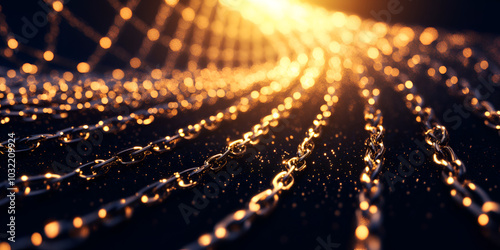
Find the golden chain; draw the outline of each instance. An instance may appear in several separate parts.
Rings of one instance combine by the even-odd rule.
[[[324,95],[325,103],[320,107],[321,112],[318,114],[313,122],[313,126],[308,129],[306,136],[298,147],[297,151],[297,155],[287,160],[285,166],[286,170],[282,171],[275,175],[272,182],[272,187],[253,196],[248,203],[245,208],[230,214],[216,224],[213,231],[202,235],[195,241],[183,247],[183,249],[203,249],[214,246],[223,241],[234,240],[250,229],[254,220],[258,217],[268,215],[276,206],[278,202],[280,194],[284,191],[288,190],[294,185],[294,173],[302,171],[306,168],[306,160],[312,153],[315,146],[313,139],[319,137],[322,129],[326,124],[333,112],[333,108],[338,101],[338,97],[336,92],[337,88],[332,86],[328,88],[328,93]]]
[[[285,98],[283,103],[273,110],[271,114],[264,117],[259,124],[254,125],[251,131],[243,134],[243,138],[231,142],[224,152],[208,157],[202,166],[187,169],[155,182],[143,188],[134,195],[106,204],[97,211],[80,217],[76,217],[72,221],[56,221],[46,224],[43,236],[37,232],[33,233],[32,237],[27,237],[19,240],[21,245],[28,247],[38,246],[49,247],[53,244],[59,244],[69,237],[76,240],[73,244],[77,244],[89,236],[89,228],[101,225],[112,226],[123,220],[131,217],[134,207],[140,204],[148,204],[161,202],[174,190],[190,188],[198,184],[208,171],[218,171],[225,166],[230,158],[239,157],[245,153],[247,146],[259,143],[261,137],[269,132],[270,127],[277,126],[280,120],[288,116],[291,109],[300,107],[306,99],[303,92],[304,88],[300,86],[298,91],[292,91],[292,95]],[[138,147],[122,151],[123,154],[127,154],[131,157],[130,161],[123,162],[123,164],[132,164],[143,160],[150,148],[150,146],[142,148]],[[318,117],[314,123],[315,127],[310,130],[311,139],[323,124],[325,119],[330,115],[326,105],[322,108],[325,117]],[[298,158],[301,162],[312,152],[312,148],[308,148],[313,144],[305,142]],[[217,115],[209,125],[218,126],[225,115]],[[106,161],[97,163],[99,169],[116,160],[114,156]],[[42,237],[43,241],[35,245],[33,241],[33,235]],[[326,103],[330,106],[337,102],[338,98],[334,96]],[[305,73],[312,68],[317,67],[315,60],[310,60],[310,68],[305,69]],[[188,131],[180,131],[190,138],[195,135]],[[134,159],[131,151],[135,151],[140,156]],[[329,92],[333,95],[334,89],[330,88]],[[309,77],[315,78],[319,76],[314,74]],[[81,171],[77,169],[76,173],[67,176],[72,176]],[[55,175],[55,179],[64,178]],[[282,79],[286,82],[291,80]],[[195,129],[194,133],[200,132]],[[91,175],[87,178],[96,177]]]
[[[492,200],[487,193],[481,187],[465,177],[466,169],[464,164],[457,156],[452,148],[448,145],[449,135],[445,126],[441,125],[436,117],[432,108],[423,105],[423,99],[417,92],[415,87],[405,74],[400,74],[398,77],[401,82],[395,89],[403,94],[408,107],[416,116],[416,120],[423,126],[425,139],[427,143],[433,150],[433,162],[442,169],[442,181],[451,188],[450,195],[457,203],[458,205],[462,206],[476,218],[479,225],[486,230],[486,236],[494,242],[499,243],[500,236],[498,228],[498,222],[491,220],[491,218],[497,218],[500,214],[500,204]]]
[[[358,207],[355,212],[356,216],[357,226],[355,231],[356,241],[355,249],[367,249],[376,250],[381,249],[380,229],[382,222],[381,204],[382,200],[381,194],[382,190],[380,179],[382,166],[384,161],[385,146],[382,139],[385,133],[383,125],[383,118],[381,110],[378,107],[378,100],[380,96],[380,90],[374,87],[374,79],[371,77],[367,77],[362,74],[359,83],[361,90],[361,95],[365,101],[364,119],[366,123],[365,130],[369,132],[369,137],[365,142],[366,148],[366,152],[363,159],[365,164],[361,175],[360,182],[362,186],[358,198],[359,200]]]
[[[145,147],[136,146],[125,149],[115,154],[111,157],[107,159],[98,159],[79,166],[68,173],[62,175],[58,174],[47,173],[43,175],[33,176],[23,176],[15,181],[18,196],[36,196],[56,189],[63,183],[73,178],[81,178],[89,180],[106,174],[109,169],[115,165],[129,165],[136,164],[143,161],[149,155],[154,154],[158,154],[170,151],[179,143],[184,140],[190,140],[195,138],[201,133],[203,129],[210,130],[216,130],[224,120],[235,120],[238,114],[246,112],[251,109],[263,99],[271,96],[276,93],[288,90],[294,84],[290,84],[296,75],[291,75],[290,77],[281,79],[281,87],[274,90],[264,91],[260,94],[254,91],[250,94],[239,99],[231,106],[223,111],[204,119],[197,123],[178,130],[174,135],[164,137],[149,143]],[[81,136],[82,132],[88,136],[96,129],[102,128],[102,125],[90,128],[91,127],[85,126],[71,129],[62,133],[50,134],[28,137],[28,142],[32,143],[36,142],[33,147],[39,145],[41,141],[50,140],[54,138],[68,138],[67,134],[75,133],[79,135],[66,140],[66,142],[77,141],[86,138]],[[268,126],[276,118],[267,116],[263,119],[266,123],[254,127],[254,132],[245,134],[245,142],[249,141],[254,144],[258,142],[258,138],[263,132],[267,133]],[[277,67],[273,70],[280,72],[292,68],[298,69],[300,64],[296,62],[289,63],[285,59],[281,67]],[[294,97],[285,98],[286,107],[282,111],[293,107],[287,104],[294,99],[300,98],[297,91],[293,91]],[[8,202],[8,197],[0,199],[0,205]],[[0,186],[9,186],[9,182],[5,181]],[[274,81],[271,83],[278,83]]]

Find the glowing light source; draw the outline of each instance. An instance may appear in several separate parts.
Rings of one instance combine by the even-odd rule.
[[[102,38],[101,38],[99,43],[102,48],[107,49],[111,47],[112,43],[111,39],[108,37],[104,37]]]
[[[356,228],[355,233],[356,237],[361,240],[365,240],[368,236],[369,235],[369,231],[368,229],[365,225],[361,225]]]
[[[482,214],[478,216],[478,223],[482,226],[484,226],[488,224],[489,220],[489,219],[488,215],[484,214]]]
[[[83,224],[83,220],[79,217],[75,217],[73,221],[73,226],[76,228],[80,228]]]
[[[60,226],[58,222],[56,221],[55,221],[47,224],[44,229],[45,235],[49,238],[54,238],[58,235],[60,230]]]
[[[98,216],[101,218],[102,218],[106,217],[107,213],[108,212],[104,209],[100,209],[98,212]]]
[[[43,55],[43,58],[47,61],[52,61],[54,59],[54,55],[52,51],[45,51]]]
[[[42,241],[42,235],[41,237],[40,233],[36,232],[34,233],[33,233],[31,237],[31,241],[34,246],[38,246],[41,245]]]
[[[212,237],[210,235],[206,234],[201,236],[200,236],[198,240],[198,242],[200,245],[201,246],[208,246],[210,243],[212,239]]]
[[[77,66],[77,68],[78,72],[83,73],[88,73],[90,70],[90,65],[88,63],[84,62],[80,62]]]
[[[53,9],[57,12],[61,12],[62,11],[64,6],[63,7],[63,3],[60,1],[54,1],[52,4]]]
[[[155,41],[159,39],[160,35],[159,31],[157,29],[153,28],[152,28],[150,29],[149,29],[147,33],[147,37],[152,41]]]
[[[123,7],[120,11],[120,16],[125,20],[127,20],[131,18],[133,14],[130,8],[127,7]]]
[[[429,45],[433,42],[438,38],[438,32],[435,28],[429,27],[422,32],[419,38],[420,42],[424,45]]]
[[[8,47],[11,49],[16,49],[18,46],[18,41],[16,39],[12,38],[8,40],[7,43]]]
[[[180,50],[182,46],[182,42],[179,39],[175,38],[170,41],[169,46],[172,51],[178,51]]]

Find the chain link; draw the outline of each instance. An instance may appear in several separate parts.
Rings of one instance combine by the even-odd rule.
[[[62,175],[60,179],[50,180],[59,184],[70,177],[78,177],[89,180],[99,177],[107,173],[110,168],[117,165],[131,165],[139,163],[146,159],[147,156],[154,154],[161,154],[174,149],[176,145],[183,141],[194,139],[201,133],[203,128],[210,130],[216,129],[224,119],[231,119],[231,114],[235,114],[239,111],[248,110],[250,106],[257,104],[257,99],[249,95],[235,102],[234,105],[235,109],[228,108],[224,112],[220,112],[216,115],[202,120],[194,125],[190,125],[185,128],[177,130],[177,134],[154,141],[143,147],[139,146],[135,146],[122,150],[106,160],[98,159],[82,165],[70,172]],[[225,164],[224,160],[230,153],[236,155],[241,155],[245,151],[241,151],[247,146],[242,142],[246,142],[242,140],[232,144],[224,154],[215,155],[207,160],[206,164],[211,165],[213,170],[222,168]],[[28,150],[38,145],[40,140],[52,139],[58,136],[40,135],[32,137],[28,137],[23,141],[19,141],[21,146],[23,142],[28,143],[28,147],[19,149],[22,150]],[[23,181],[23,179],[32,180],[42,178],[45,176],[54,176],[49,173],[42,176],[24,176],[15,183],[21,183],[29,189],[32,181]],[[33,196],[42,194],[55,189],[48,186],[45,192],[27,193],[21,190],[15,193],[21,196]],[[8,197],[0,198],[0,204],[8,202]],[[75,131],[88,131],[88,127],[83,127]],[[62,132],[58,133],[65,138],[69,138]],[[7,180],[1,185],[8,185]],[[65,130],[73,132],[76,130]],[[74,140],[72,136],[69,140]],[[18,151],[16,144],[16,152]],[[47,180],[53,178],[46,178]]]
[[[464,78],[459,78],[456,70],[449,66],[445,66],[443,62],[425,55],[418,54],[419,62],[423,65],[427,66],[427,70],[431,69],[435,72],[440,72],[439,78],[437,73],[431,78],[435,80],[440,80],[443,75],[445,78],[445,84],[454,95],[462,97],[464,101],[467,105],[469,110],[473,111],[473,113],[482,118],[487,126],[493,129],[500,130],[500,111],[497,110],[491,102],[484,100],[487,98],[485,95],[481,94],[478,88],[473,88],[468,80]],[[491,88],[494,86],[490,86],[486,88]]]
[[[87,139],[90,133],[109,132],[117,132],[125,129],[127,125],[134,122],[138,124],[146,125],[151,124],[154,118],[164,113],[169,114],[175,114],[171,111],[175,111],[179,107],[187,107],[189,103],[193,109],[201,108],[201,104],[208,102],[212,98],[204,92],[200,94],[191,96],[187,100],[183,99],[176,102],[170,102],[157,105],[147,109],[138,110],[128,115],[122,115],[116,116],[103,120],[96,124],[92,125],[83,125],[76,127],[70,127],[59,131],[53,134],[33,135],[20,139],[20,143],[26,145],[17,151],[19,152],[32,151],[38,147],[42,142],[46,142],[52,140],[56,140],[62,144],[75,143]],[[207,126],[211,131],[218,126],[216,122],[220,122],[213,119],[207,121]],[[0,142],[0,153],[7,154],[6,147],[7,141]],[[247,89],[252,86],[255,82],[262,80],[261,78],[256,78],[252,83],[247,85]],[[239,91],[234,94],[237,96],[241,95],[245,91]],[[193,132],[192,128],[185,131]],[[189,133],[184,137],[188,138]],[[248,94],[246,98],[251,98]],[[192,134],[197,136],[197,133]]]
[[[365,165],[361,174],[360,182],[361,184],[360,192],[358,196],[358,207],[355,212],[357,224],[355,232],[355,240],[356,238],[355,248],[360,249],[364,249],[377,250],[382,249],[381,244],[381,239],[382,213],[381,214],[382,199],[381,195],[382,189],[380,178],[381,174],[381,169],[384,162],[385,145],[383,139],[385,132],[383,125],[383,118],[381,110],[378,107],[378,100],[380,96],[380,90],[374,87],[374,79],[367,77],[363,73],[358,76],[360,76],[359,85],[361,89],[361,95],[365,101],[364,116],[366,124],[364,129],[369,132],[369,136],[365,142],[366,151],[363,159]]]
[[[250,229],[254,220],[258,217],[268,215],[275,208],[278,203],[281,192],[285,190],[289,190],[294,184],[294,177],[293,173],[303,171],[306,166],[305,159],[310,156],[314,147],[313,139],[319,137],[321,133],[321,128],[327,124],[327,121],[333,111],[333,107],[338,102],[338,97],[332,93],[332,96],[328,95],[328,101],[321,107],[322,113],[318,114],[313,123],[313,126],[309,128],[304,139],[297,149],[297,156],[291,158],[287,160],[285,166],[286,170],[282,171],[275,175],[272,181],[272,188],[263,191],[253,196],[247,204],[245,208],[230,214],[216,224],[213,231],[209,233],[201,235],[197,240],[183,247],[182,249],[203,249],[212,247],[223,241],[235,240]]]
[[[423,98],[417,92],[415,86],[407,84],[405,88],[400,88],[396,87],[396,90],[406,95],[411,94],[416,102],[409,101],[406,97],[407,106],[417,117],[417,121],[422,124],[426,142],[433,150],[433,160],[435,164],[441,167],[442,172],[443,182],[451,187],[450,195],[456,201],[459,206],[462,206],[476,218],[478,223],[484,230],[486,237],[497,244],[500,243],[500,235],[498,219],[500,215],[499,203],[491,200],[490,196],[465,176],[466,168],[464,164],[457,156],[452,148],[448,145],[449,135],[445,126],[441,125],[436,117],[432,108],[423,106]],[[408,81],[406,75],[402,75],[398,78],[404,82]]]
[[[261,137],[267,134],[271,125],[284,118],[286,113],[293,107],[298,107],[302,104],[302,100],[296,100],[296,104],[276,113],[263,117],[260,123],[255,125],[251,131],[244,134],[243,138],[231,142],[224,152],[213,155],[207,158],[202,166],[191,168],[175,173],[171,176],[146,186],[134,195],[108,204],[97,211],[81,217],[75,217],[72,224],[68,221],[57,221],[47,224],[46,228],[55,226],[59,229],[56,237],[44,237],[44,247],[63,242],[73,238],[85,238],[88,234],[88,228],[95,228],[100,225],[113,226],[126,219],[130,218],[134,207],[141,203],[160,203],[172,190],[191,188],[199,184],[208,171],[218,171],[231,159],[240,157],[245,153],[248,146],[259,142]],[[94,171],[120,163],[127,165],[142,161],[144,156],[150,154],[145,152],[155,152],[155,145],[163,143],[162,141],[156,141],[145,147],[133,147],[122,151],[107,160],[97,160],[93,163],[82,165],[82,169],[90,168],[91,174],[80,176],[90,180],[102,174]],[[230,117],[221,112],[193,126],[198,134],[204,125],[209,129],[214,129],[214,123],[217,127],[225,117]],[[180,139],[186,136],[185,132],[193,130],[189,127],[179,130],[177,135],[165,138],[165,142],[173,138]],[[19,240],[27,245],[31,245],[28,238]],[[247,106],[252,98],[250,94],[244,102]],[[229,107],[226,111],[232,114],[237,111]],[[278,181],[281,190],[285,180]],[[293,94],[297,93],[297,87],[292,90]],[[314,121],[322,125],[325,121]],[[253,104],[257,102],[258,98],[254,98]],[[189,139],[197,136],[188,135]],[[240,108],[244,110],[249,110],[245,107]],[[285,98],[285,105],[289,99]],[[311,128],[310,133],[316,131]],[[74,171],[81,172],[81,168]],[[76,219],[79,223],[75,226]],[[333,100],[329,103],[333,106]],[[118,214],[116,218],[113,214]],[[123,214],[128,215],[123,218]],[[310,138],[314,137],[312,133]],[[316,129],[319,130],[319,125]]]

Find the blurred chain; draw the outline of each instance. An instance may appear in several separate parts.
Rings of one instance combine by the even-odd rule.
[[[381,211],[382,199],[381,195],[382,189],[380,181],[381,169],[384,162],[385,145],[382,140],[385,132],[382,122],[383,118],[378,102],[380,90],[374,87],[374,79],[371,77],[367,77],[362,74],[359,83],[361,90],[361,95],[365,101],[364,119],[366,123],[365,130],[369,132],[369,138],[365,141],[366,151],[364,158],[365,167],[363,169],[360,180],[361,186],[360,192],[358,197],[359,203],[355,213],[356,217],[357,225],[355,232],[356,240],[355,249],[362,249],[377,250],[382,249],[381,245],[380,232],[382,224],[382,215]]]
[[[200,93],[177,101],[173,101],[157,105],[146,109],[142,109],[134,112],[129,115],[120,115],[109,118],[93,125],[81,125],[77,127],[70,127],[59,131],[53,134],[48,133],[44,134],[38,134],[16,139],[19,144],[18,152],[31,151],[35,149],[43,143],[52,141],[56,141],[62,144],[75,143],[86,139],[94,133],[103,132],[117,132],[126,128],[127,124],[134,123],[144,125],[150,124],[156,116],[164,115],[170,118],[175,116],[179,113],[177,109],[184,110],[196,110],[202,107],[203,104],[210,102],[210,100],[217,101],[217,96],[206,95],[207,91],[203,91]],[[260,85],[271,84],[265,81],[267,77],[265,70],[257,68],[258,70],[248,75],[245,84],[240,84],[240,89],[235,89],[233,96],[239,96],[251,91],[251,88]],[[7,149],[5,146],[8,141],[0,142],[0,153],[6,153]],[[273,70],[278,70],[284,65],[277,65]]]
[[[142,203],[148,204],[161,202],[174,190],[195,187],[208,171],[218,171],[224,167],[228,160],[242,156],[248,146],[259,143],[261,137],[267,134],[271,127],[277,126],[280,120],[289,116],[290,109],[300,107],[306,99],[303,87],[297,87],[289,97],[284,98],[284,103],[277,106],[284,109],[275,108],[270,115],[263,117],[260,123],[253,126],[252,130],[243,134],[243,138],[231,142],[223,153],[216,154],[206,159],[204,165],[187,169],[155,182],[143,188],[134,195],[107,204],[97,211],[81,217],[75,217],[73,221],[56,221],[49,223],[45,226],[43,235],[37,232],[33,233],[31,237],[22,238],[13,245],[13,249],[22,249],[36,247],[43,249],[49,249],[55,245],[60,247],[67,248],[74,246],[85,239],[89,234],[90,229],[95,230],[99,225],[113,226],[132,216],[133,208]],[[318,134],[320,128],[331,113],[326,110],[327,106],[323,105],[322,110],[325,117],[318,115],[315,125],[309,132],[309,138],[299,148],[299,156],[290,160],[291,168],[286,175],[283,175],[279,185],[283,185],[284,181],[290,181],[293,185],[293,178],[291,174],[294,169],[301,170],[305,165],[304,159],[311,154],[313,145],[311,139]],[[122,164],[132,164],[143,160],[147,154],[145,148],[138,147],[133,150],[124,150],[117,155],[105,161],[98,163],[107,165],[118,159]],[[218,115],[219,119],[214,121],[210,124],[217,127],[223,119],[224,115]],[[337,96],[328,102],[329,107],[338,101]],[[89,176],[84,177],[93,178],[100,174],[92,172]],[[125,162],[120,154],[128,155]],[[33,241],[34,236],[42,241]],[[334,88],[328,90],[334,93]],[[131,155],[135,153],[140,156]],[[99,169],[103,168],[100,164]]]
[[[134,146],[123,150],[106,159],[97,159],[91,162],[81,165],[70,172],[62,175],[48,173],[44,175],[32,176],[23,176],[14,182],[18,196],[35,196],[57,189],[62,183],[73,178],[90,180],[104,175],[114,166],[132,165],[142,162],[148,156],[154,154],[161,154],[174,149],[176,145],[182,142],[196,138],[203,130],[216,130],[224,120],[235,120],[239,113],[247,112],[257,105],[262,98],[270,98],[274,95],[280,92],[286,91],[292,86],[291,79],[282,79],[283,86],[280,90],[272,91],[257,95],[254,92],[241,98],[223,111],[202,120],[197,123],[178,130],[174,135],[164,137],[152,142],[145,146]],[[270,123],[277,118],[267,116],[263,118],[263,123],[255,126],[253,132],[245,134],[245,142],[257,143],[259,135],[267,133]],[[0,206],[9,203],[9,197],[6,196],[0,200]],[[0,182],[0,187],[8,187],[12,186],[9,181]],[[39,138],[48,139],[43,135],[33,137],[33,141]],[[285,99],[288,103],[294,97],[290,97]],[[292,108],[292,105],[286,107]],[[291,93],[299,93],[295,91]]]
[[[492,200],[488,194],[480,187],[465,177],[466,169],[464,164],[457,156],[452,148],[448,145],[449,135],[446,127],[440,124],[434,113],[432,108],[424,106],[422,97],[418,94],[416,89],[406,75],[401,74],[397,77],[402,83],[396,86],[396,90],[404,94],[407,106],[416,116],[416,120],[423,126],[425,139],[428,145],[432,147],[434,163],[441,167],[442,171],[443,182],[451,187],[450,195],[459,205],[463,207],[476,218],[478,223],[484,230],[486,237],[496,244],[500,244],[500,204]]]
[[[409,47],[423,48],[419,46],[401,46],[405,43],[412,41],[413,37],[401,44],[401,34],[407,37],[413,36],[413,32],[407,29],[399,33],[391,34],[393,46],[400,48],[398,52],[384,50],[383,45],[381,54],[377,49],[375,56],[369,56],[373,61],[373,68],[377,71],[381,71],[389,82],[401,82],[394,86],[396,90],[403,93],[408,108],[417,116],[416,120],[424,127],[426,142],[433,147],[434,152],[433,159],[435,163],[443,167],[442,172],[444,183],[454,186],[450,194],[455,201],[463,206],[477,218],[478,222],[483,228],[486,236],[500,246],[500,228],[498,223],[500,215],[500,207],[498,203],[493,201],[481,188],[465,178],[465,167],[448,144],[449,137],[446,128],[440,124],[430,107],[424,107],[422,97],[417,94],[413,83],[402,71],[395,66],[411,53]],[[496,112],[488,102],[479,103],[479,91],[470,91],[470,85],[466,84],[466,88],[457,90],[465,94],[472,92],[477,92],[478,97],[472,97],[471,102],[479,112],[484,111],[484,116],[492,116],[493,121]],[[439,67],[428,69],[426,74],[438,80],[440,75],[450,74],[446,84],[450,87],[459,81],[453,70],[442,65],[436,65]],[[437,31],[431,27],[422,32],[419,40],[416,40],[412,43],[427,43],[437,38]],[[407,60],[409,69],[431,57],[422,57],[418,55]],[[356,230],[356,235],[359,240],[360,236],[368,237],[370,231],[364,228],[360,231]],[[491,127],[496,128],[487,119],[486,124]],[[388,66],[387,61],[393,63]],[[415,71],[418,75],[422,71]],[[378,246],[374,244],[366,247]],[[368,47],[367,50],[376,48]],[[492,216],[497,220],[491,220]],[[486,107],[481,108],[482,104]]]
[[[495,92],[493,83],[484,82],[482,88],[472,87],[469,81],[465,77],[460,77],[456,70],[449,66],[445,66],[443,62],[425,55],[415,55],[417,65],[427,66],[422,71],[428,72],[425,75],[436,81],[440,81],[444,76],[445,80],[445,84],[451,93],[462,98],[467,105],[466,108],[484,120],[485,124],[489,127],[500,131],[500,111],[496,109],[492,103],[486,100],[490,95],[481,94],[480,89],[486,89],[486,91]],[[489,87],[485,85],[489,83]]]
[[[123,106],[134,108],[143,108],[154,104],[159,105],[168,101],[172,102],[171,105],[186,109],[197,107],[191,103],[186,103],[187,99],[198,96],[198,102],[210,100],[217,97],[226,97],[230,99],[257,82],[266,77],[265,73],[277,66],[270,63],[265,63],[246,68],[242,68],[219,70],[195,70],[194,72],[174,70],[171,78],[163,78],[160,70],[151,70],[150,74],[129,73],[119,69],[114,70],[110,76],[105,75],[102,79],[93,74],[78,77],[69,72],[64,72],[61,77],[56,72],[50,75],[30,76],[25,77],[19,72],[20,76],[15,79],[2,81],[0,77],[0,96],[7,97],[0,101],[0,115],[2,124],[7,123],[14,117],[20,117],[25,121],[33,121],[39,118],[48,116],[58,119],[67,118],[70,111],[80,111],[94,109],[100,112],[111,111]],[[232,84],[237,81],[241,84]]]
[[[282,104],[273,109],[272,113],[262,118],[260,123],[253,126],[252,130],[243,134],[243,138],[233,141],[223,153],[216,154],[208,158],[203,166],[185,170],[170,177],[156,182],[145,187],[140,190],[147,190],[125,199],[137,201],[140,197],[142,203],[149,203],[160,202],[172,191],[164,188],[167,184],[176,181],[181,188],[188,188],[197,185],[208,170],[217,171],[224,167],[229,159],[243,155],[247,146],[259,143],[261,137],[267,134],[271,127],[277,126],[281,119],[288,117],[291,109],[300,107],[311,93],[304,93],[304,88],[300,85],[291,90],[291,95],[285,98]],[[68,243],[68,237],[75,236],[74,231],[82,227],[84,234],[76,235],[77,238],[87,238],[90,228],[94,229],[99,225],[103,224],[103,220],[114,222],[106,225],[111,226],[127,218],[122,216],[118,218],[114,217],[108,212],[107,208],[116,210],[122,215],[128,210],[132,211],[132,207],[119,205],[124,199],[121,199],[104,206],[95,213],[75,218],[72,227],[70,222],[53,222],[46,225],[44,236],[37,232],[15,244],[14,248],[27,248],[38,246],[43,249],[52,244],[46,240],[51,239],[59,244],[65,244],[65,247],[71,247],[74,243]],[[142,161],[149,150],[155,149],[151,144],[143,148],[135,147],[124,150],[108,160],[99,161],[98,171],[116,161],[126,165]],[[313,68],[318,67],[318,59],[309,61],[309,66],[304,71],[306,77],[314,81],[320,75],[310,73]],[[302,162],[311,152],[310,144],[305,141],[297,159]],[[284,86],[281,90],[287,89],[291,82],[297,75],[293,74],[292,76],[281,80]],[[218,126],[225,116],[219,112],[215,120],[209,125]],[[106,173],[92,172],[81,177],[88,178],[93,178]],[[253,98],[256,102],[262,100],[262,96],[251,93],[249,98]],[[311,129],[311,133],[319,129],[321,120],[318,116],[319,121],[315,121],[316,130]],[[337,96],[327,102],[332,105],[339,100]],[[34,234],[38,240],[44,238],[38,245],[32,239]],[[324,114],[329,116],[330,112],[326,110],[327,106],[323,105]],[[235,113],[237,109],[230,107],[228,111]],[[83,218],[91,218],[84,225]],[[264,91],[267,95],[271,95],[273,91]],[[144,196],[146,192],[153,191],[154,193]],[[57,228],[56,233],[51,234],[53,228]],[[334,89],[330,87],[329,92],[334,93]],[[188,131],[179,131],[184,134]],[[248,100],[243,102],[248,105]],[[54,239],[61,234],[60,238]],[[92,223],[92,227],[87,226]],[[29,177],[20,177],[25,179]]]

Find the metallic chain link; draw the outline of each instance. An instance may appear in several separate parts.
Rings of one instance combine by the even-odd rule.
[[[273,109],[273,113],[262,118],[260,123],[253,126],[252,130],[244,134],[243,138],[231,142],[223,153],[216,154],[206,159],[204,165],[187,169],[155,182],[145,187],[134,195],[105,205],[97,211],[81,217],[76,217],[72,223],[68,221],[55,221],[46,225],[42,243],[36,247],[41,248],[50,248],[54,244],[58,245],[63,244],[67,247],[74,246],[88,236],[90,228],[94,229],[100,225],[113,226],[131,216],[133,209],[131,205],[137,206],[142,203],[150,204],[163,201],[173,190],[193,187],[199,184],[201,180],[209,170],[218,171],[225,166],[228,160],[243,155],[246,151],[247,146],[259,143],[261,137],[268,133],[271,126],[275,126],[282,119],[286,117],[291,109],[300,107],[305,99],[302,86],[297,86],[292,91],[292,96],[285,98],[282,105],[284,109]],[[96,177],[105,173],[105,168],[116,162],[127,165],[142,161],[149,151],[157,148],[152,145],[144,147],[133,147],[122,151],[107,160],[99,160],[80,166],[84,168],[89,168],[90,174],[84,174],[79,176],[87,179]],[[214,129],[219,126],[222,121],[226,116],[222,112],[208,121],[204,120],[202,122],[207,128]],[[30,237],[19,239],[18,247],[23,248],[33,247]],[[310,154],[311,146],[308,142],[301,147],[302,156]],[[180,129],[181,137],[194,138],[195,135]],[[315,123],[316,127],[310,132],[319,131],[321,124]],[[228,108],[229,113],[236,113],[234,109]],[[66,176],[53,176],[57,180]],[[258,102],[258,96],[254,96],[254,102]],[[52,230],[56,228],[55,235],[51,234]],[[249,96],[246,101],[241,101],[248,105]],[[75,173],[69,173],[68,177],[75,175]],[[200,133],[195,127],[194,133]],[[52,179],[51,175],[44,178]],[[29,180],[28,176],[21,179]],[[288,105],[294,100],[294,105]],[[102,169],[104,172],[95,172]],[[35,180],[44,179],[40,177]]]
[[[383,125],[383,118],[381,110],[378,107],[378,100],[380,96],[380,90],[375,88],[373,78],[362,75],[359,82],[362,96],[365,100],[364,118],[366,123],[365,130],[369,132],[369,137],[365,142],[366,150],[364,158],[365,165],[361,175],[360,182],[362,186],[358,198],[359,203],[355,213],[356,217],[357,225],[355,232],[355,237],[356,241],[355,246],[356,249],[364,249],[377,250],[381,249],[380,231],[382,224],[382,215],[381,211],[382,199],[381,195],[382,189],[380,179],[382,166],[384,162],[385,145],[382,140],[385,132]]]
[[[138,164],[143,161],[148,155],[157,154],[161,154],[174,149],[178,143],[196,138],[203,130],[216,130],[224,120],[230,120],[235,118],[239,112],[246,112],[259,103],[259,96],[249,94],[234,102],[232,106],[223,111],[202,120],[197,123],[178,130],[174,135],[164,137],[152,142],[145,146],[134,146],[123,150],[106,159],[97,159],[79,166],[71,172],[61,175],[53,174],[49,173],[44,175],[34,176],[23,176],[15,181],[16,193],[20,196],[37,196],[56,189],[64,182],[72,179],[70,178],[81,178],[89,180],[105,175],[113,166]],[[258,143],[258,139],[262,134],[266,134],[273,118],[266,117],[262,124],[255,126],[252,132],[245,134],[245,142]],[[19,150],[26,150],[38,146],[40,140],[47,140],[59,137],[65,134],[61,132],[51,136],[45,135],[41,135],[25,139],[33,141],[18,141],[16,148],[23,143],[29,143],[30,147],[23,148],[21,145]],[[0,200],[0,205],[8,203],[10,199],[6,196]],[[0,182],[0,187],[4,187],[12,186],[8,181]],[[69,141],[73,141],[84,138],[80,137],[63,137]],[[87,133],[89,133],[88,127],[82,127],[79,133],[83,130]],[[283,91],[289,89],[283,87]]]
[[[296,156],[286,160],[285,170],[276,174],[272,181],[272,188],[263,191],[252,197],[246,207],[228,215],[216,224],[213,231],[209,233],[201,235],[197,240],[183,247],[182,249],[203,249],[211,247],[223,241],[228,241],[235,240],[250,229],[254,220],[258,217],[268,215],[277,205],[281,192],[290,189],[294,183],[294,173],[302,171],[306,168],[306,160],[311,154],[315,145],[313,140],[321,135],[321,128],[325,126],[333,111],[333,108],[339,99],[334,93],[336,89],[329,89],[331,95],[325,95],[326,104],[321,107],[322,111],[313,122],[313,126],[309,128],[303,141],[298,147]]]
[[[433,59],[428,56],[422,55],[418,55],[420,63],[427,66],[427,70],[431,69],[435,72],[432,78],[438,81],[442,76],[446,78],[445,83],[448,88],[454,95],[462,97],[467,104],[468,108],[475,114],[484,120],[485,124],[489,127],[500,131],[500,111],[496,109],[492,103],[486,100],[486,97],[482,94],[478,88],[472,87],[469,81],[461,76],[459,79],[459,75],[454,69],[449,66],[445,66],[444,63],[436,59]],[[489,88],[493,88],[493,86],[489,86]]]
[[[136,111],[129,115],[122,115],[116,116],[103,120],[96,124],[92,125],[81,125],[77,127],[70,127],[51,134],[47,133],[28,136],[23,138],[18,138],[19,146],[18,152],[33,151],[43,143],[51,141],[56,141],[62,144],[75,143],[87,139],[92,133],[101,132],[117,132],[125,129],[127,125],[134,122],[138,124],[148,125],[153,121],[155,117],[164,114],[173,118],[177,113],[177,108],[198,110],[203,104],[215,99],[215,97],[211,97],[204,92],[201,94],[193,95],[186,99],[160,104],[147,109],[143,109]],[[235,92],[235,96],[240,96],[249,91],[250,87],[259,82],[264,80],[265,74],[258,70],[254,77],[248,76],[252,81],[245,85],[246,89],[241,89]],[[6,141],[0,143],[0,153],[7,153]],[[170,112],[174,110],[176,112]]]
[[[396,90],[403,93],[408,107],[416,116],[418,121],[424,128],[425,141],[434,150],[433,159],[434,163],[442,169],[442,179],[445,184],[449,185],[451,189],[450,196],[456,201],[459,206],[462,206],[476,218],[478,223],[484,230],[485,236],[493,242],[500,243],[500,233],[499,229],[500,205],[498,202],[492,200],[484,190],[465,176],[466,168],[464,164],[457,156],[452,148],[448,145],[449,139],[447,128],[440,124],[434,113],[433,108],[423,106],[423,99],[417,92],[415,86],[406,84],[404,88],[396,86]],[[403,82],[408,81],[408,77],[401,73],[398,78]],[[407,98],[410,93],[413,99]]]

